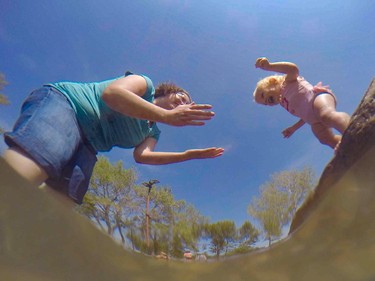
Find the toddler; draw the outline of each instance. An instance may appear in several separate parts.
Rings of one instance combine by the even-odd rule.
[[[269,62],[267,58],[261,57],[256,60],[255,67],[284,74],[285,75],[274,75],[264,78],[257,83],[256,88],[253,94],[256,103],[271,106],[279,104],[293,115],[300,118],[298,122],[282,131],[283,137],[288,138],[297,130],[306,123],[310,125],[313,132],[320,142],[333,148],[337,147],[341,140],[341,135],[333,134],[332,127],[342,134],[349,124],[350,117],[346,112],[336,112],[336,98],[328,86],[324,86],[320,83],[313,87],[307,80],[300,76],[298,66],[290,62]]]

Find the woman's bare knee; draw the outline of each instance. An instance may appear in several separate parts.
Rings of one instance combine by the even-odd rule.
[[[45,181],[48,177],[48,176],[44,169],[30,158],[29,156],[20,149],[16,147],[13,147],[5,150],[3,157],[6,162],[19,174],[34,185],[39,185]]]

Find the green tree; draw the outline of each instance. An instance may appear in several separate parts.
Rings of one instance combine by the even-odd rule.
[[[4,74],[0,73],[0,103],[1,105],[5,105],[9,104],[8,98],[1,92],[8,83],[5,79],[5,78]],[[1,135],[4,131],[0,126],[0,133]]]
[[[206,232],[208,237],[211,240],[210,245],[211,251],[215,253],[215,254],[218,259],[220,255],[224,250],[226,254],[229,248],[234,245],[233,244],[236,240],[237,236],[237,232],[236,227],[234,222],[226,220],[224,221],[220,221],[206,226]]]
[[[196,249],[200,237],[203,230],[203,225],[207,224],[208,219],[203,216],[191,205],[182,200],[175,200],[170,188],[157,187],[148,189],[143,185],[135,185],[136,175],[133,169],[125,170],[120,161],[112,165],[106,157],[99,157],[94,169],[89,188],[82,205],[78,207],[78,211],[93,220],[99,228],[115,238],[120,238],[124,245],[129,241],[131,249],[150,254],[158,254],[162,251],[176,257],[182,257],[184,248]],[[146,205],[149,197],[149,235],[147,238]]]
[[[5,104],[3,105],[9,104],[9,102],[7,98],[2,92],[5,87],[8,83],[5,78],[4,74],[0,73],[0,104]]]
[[[313,171],[309,168],[305,168],[300,171],[295,170],[291,171],[285,171],[273,174],[270,181],[264,184],[260,188],[261,194],[259,198],[254,198],[248,208],[248,213],[261,223],[265,236],[271,246],[271,241],[281,237],[283,226],[289,224],[297,209],[308,195],[314,188],[316,181]]]
[[[250,246],[256,242],[258,241],[259,233],[259,232],[249,221],[245,221],[238,231],[239,233],[239,240],[242,246]]]
[[[137,249],[146,249],[146,244],[143,239],[140,231],[138,225],[138,223],[141,219],[136,215],[130,218],[129,218],[125,221],[124,226],[127,230],[126,234],[126,238],[130,241],[131,245],[131,249],[134,251]]]
[[[156,254],[163,251],[169,254],[170,250],[170,242],[173,236],[172,229],[172,225],[174,218],[179,202],[175,200],[172,193],[170,188],[154,188],[152,191],[152,195],[150,203],[150,216],[151,226],[150,224],[151,231],[150,231],[152,239],[153,245],[153,253]]]
[[[198,212],[192,205],[188,204],[183,200],[175,200],[172,192],[170,188],[160,187],[156,187],[151,190],[150,195],[149,213],[150,215],[150,232],[152,244],[152,248],[147,251],[150,254],[157,254],[162,251],[175,257],[182,257],[184,248],[196,249],[198,240],[202,231],[203,226],[208,220]],[[144,187],[137,191],[138,197],[141,201],[141,208],[145,210],[147,191]],[[145,228],[145,222],[146,214],[143,212],[142,217],[144,218],[139,228]],[[147,231],[143,231],[142,234],[144,238]]]
[[[176,210],[174,218],[172,222],[173,235],[172,246],[172,256],[182,258],[185,247],[196,251],[198,250],[197,246],[198,242],[204,231],[204,226],[208,223],[208,219],[200,214],[198,210],[193,206],[189,204],[182,200],[180,200]]]
[[[130,219],[130,214],[137,212],[138,206],[134,205],[134,201],[135,194],[133,188],[136,177],[135,171],[131,170],[124,170],[121,160],[113,165],[104,157],[99,157],[94,169],[90,182],[90,187],[84,199],[83,204],[79,207],[79,211],[95,221],[99,227],[113,237],[116,230],[121,238],[122,242],[125,243],[125,235],[123,229]]]
[[[301,170],[284,171],[274,175],[273,181],[277,182],[283,191],[288,194],[288,216],[289,222],[292,220],[297,210],[302,204],[306,198],[310,195],[314,188],[317,184],[317,179],[315,174],[311,167],[305,167]]]

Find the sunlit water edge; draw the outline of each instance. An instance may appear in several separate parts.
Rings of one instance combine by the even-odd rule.
[[[375,173],[373,173],[375,154],[373,148],[363,159],[353,166],[329,192],[308,220],[294,233],[286,239],[266,249],[259,249],[248,254],[205,263],[158,260],[129,252],[102,233],[92,224],[47,195],[29,187],[20,179],[1,161],[0,218],[0,280],[39,280],[154,280],[162,278],[164,280],[275,280],[279,281],[300,280],[361,280],[365,281],[375,279],[375,219],[374,192]]]

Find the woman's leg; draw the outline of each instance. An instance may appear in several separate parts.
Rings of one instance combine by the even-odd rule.
[[[347,113],[343,112],[336,112],[336,102],[334,97],[331,94],[325,93],[324,94],[320,94],[315,98],[314,103],[314,111],[317,115],[317,116],[321,123],[330,128],[334,128],[342,134],[343,134],[346,129],[349,125],[350,117]]]
[[[48,178],[47,174],[44,169],[35,162],[25,153],[20,149],[16,147],[12,147],[4,151],[3,159],[19,174],[24,178],[34,185],[38,186],[44,182]]]
[[[75,113],[69,102],[64,95],[49,87],[43,87],[32,92],[25,100],[21,108],[21,113],[14,126],[13,131],[4,133],[4,139],[10,148],[4,152],[4,158],[9,165],[25,178],[35,185],[39,185],[49,178],[57,179],[61,178],[63,169],[69,161],[73,158],[81,140],[80,131],[76,120]]]

